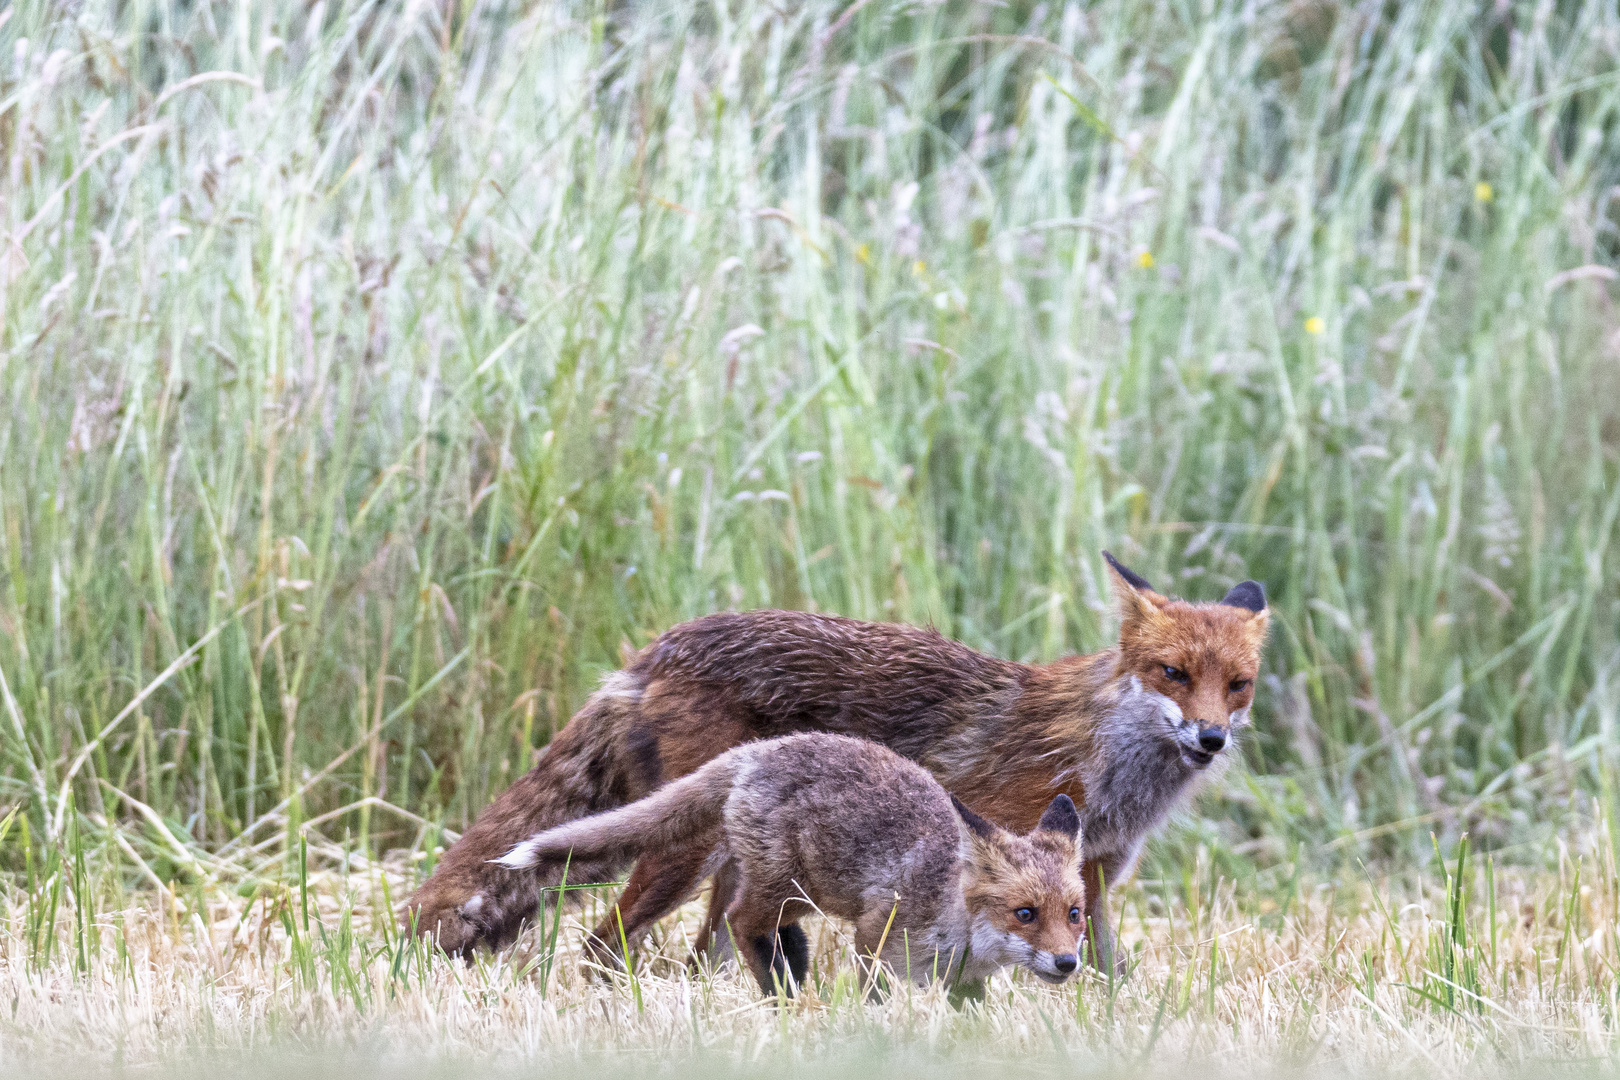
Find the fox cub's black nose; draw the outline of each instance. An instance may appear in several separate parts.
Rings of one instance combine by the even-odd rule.
[[[1067,975],[1075,971],[1078,965],[1077,957],[1073,954],[1059,954],[1054,957],[1054,967],[1060,974]]]
[[[1217,728],[1200,728],[1198,735],[1198,742],[1201,749],[1209,753],[1216,753],[1222,750],[1226,744],[1227,738],[1225,731]]]

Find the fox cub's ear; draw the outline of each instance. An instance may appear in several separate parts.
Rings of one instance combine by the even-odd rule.
[[[950,796],[952,805],[963,822],[974,835],[983,839],[990,839],[996,834],[996,827],[965,805],[954,794]]]
[[[1067,794],[1059,794],[1053,799],[1037,824],[1037,831],[1046,831],[1058,833],[1074,841],[1078,836],[1081,825],[1076,806]]]

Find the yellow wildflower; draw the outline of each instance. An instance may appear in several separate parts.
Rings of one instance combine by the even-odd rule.
[[[1319,335],[1323,333],[1325,329],[1325,321],[1319,316],[1312,316],[1305,319],[1304,328],[1307,333],[1313,335]]]
[[[1488,203],[1492,201],[1494,197],[1493,188],[1488,182],[1481,181],[1476,183],[1474,190],[1474,195],[1477,202],[1484,203]]]
[[[1154,257],[1150,251],[1144,250],[1137,257],[1137,264],[1142,270],[1151,269],[1155,264]]]

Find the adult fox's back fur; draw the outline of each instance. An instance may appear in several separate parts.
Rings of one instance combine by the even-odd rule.
[[[1144,839],[1222,756],[1233,730],[1246,722],[1267,621],[1263,590],[1253,581],[1238,584],[1221,603],[1191,604],[1165,597],[1109,558],[1123,618],[1119,646],[1038,667],[991,658],[928,629],[785,611],[714,614],[674,627],[642,651],[625,670],[611,675],[543,752],[534,768],[496,799],[445,856],[411,903],[420,928],[451,952],[509,941],[558,872],[514,871],[491,863],[536,832],[643,797],[740,743],[804,731],[832,732],[874,740],[923,765],[947,788],[1000,824],[1019,832],[1031,828],[1055,794],[1068,794],[1079,807],[1087,839],[1086,876],[1089,916],[1099,932],[1106,922],[1105,887],[1127,875]],[[695,847],[639,863],[619,903],[626,933],[677,905],[707,853]],[[610,880],[624,862],[605,855],[569,866],[569,881]]]

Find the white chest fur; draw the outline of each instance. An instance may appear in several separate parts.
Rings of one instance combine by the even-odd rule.
[[[1178,704],[1164,695],[1146,688],[1136,676],[1124,676],[1114,688],[1118,698],[1099,723],[1096,759],[1078,770],[1086,791],[1082,818],[1087,856],[1133,855],[1145,836],[1164,822],[1171,812],[1217,767],[1199,773],[1183,759],[1177,740],[1187,723]]]

